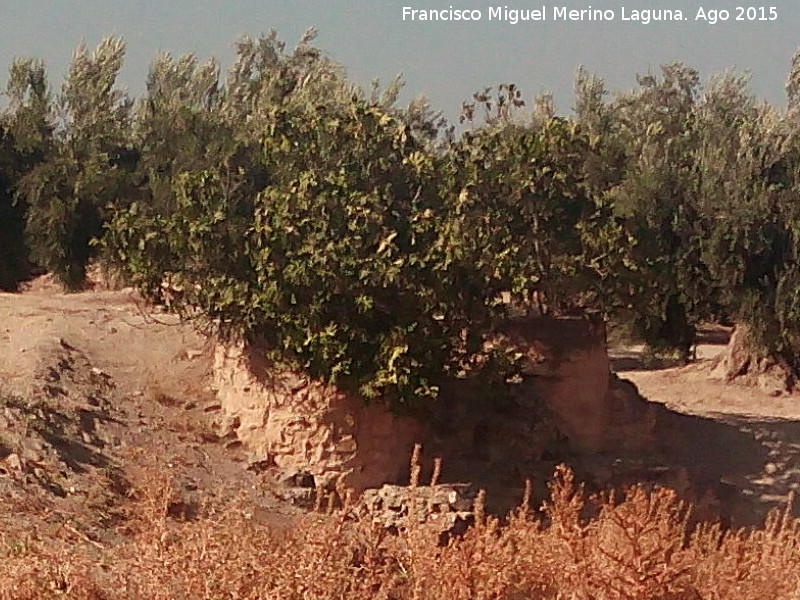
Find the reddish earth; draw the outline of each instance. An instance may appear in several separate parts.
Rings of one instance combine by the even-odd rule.
[[[179,519],[226,504],[232,497],[243,498],[249,518],[285,525],[300,511],[291,502],[299,493],[276,483],[264,461],[256,461],[237,437],[216,394],[212,375],[214,348],[205,337],[173,316],[148,309],[133,290],[96,289],[78,294],[64,294],[42,279],[22,294],[0,294],[0,501],[8,510],[0,512],[0,536],[7,540],[23,531],[67,543],[77,538],[104,546],[125,535],[126,507],[162,476],[171,488],[169,510]],[[724,349],[724,331],[700,349],[700,362],[685,368],[644,369],[641,349],[628,347],[612,351],[612,367],[636,384],[648,401],[635,398],[632,387],[609,377],[606,353],[583,352],[586,357],[561,363],[561,383],[540,363],[543,390],[553,391],[562,426],[575,432],[571,447],[531,449],[523,444],[529,433],[517,422],[462,416],[460,423],[469,422],[463,462],[445,463],[444,474],[461,479],[470,475],[469,465],[482,465],[474,480],[482,484],[508,486],[515,499],[522,485],[521,460],[544,465],[540,471],[563,459],[573,462],[579,475],[599,487],[644,480],[690,490],[692,499],[705,502],[705,515],[721,512],[733,522],[753,523],[800,484],[800,397],[774,397],[752,388],[727,383],[712,376],[712,357]],[[590,408],[593,396],[613,402],[599,412],[606,419],[600,427],[588,411],[569,415],[571,402]],[[549,444],[561,442],[544,429],[529,434]],[[581,359],[592,365],[591,384],[581,380]],[[455,455],[452,445],[461,438],[441,441],[441,449]],[[500,439],[516,457],[498,456]],[[334,450],[340,453],[342,439],[336,437]],[[609,387],[592,396],[592,387]],[[299,498],[308,502],[308,489]]]
[[[237,496],[246,496],[254,518],[284,523],[298,509],[278,499],[260,475],[246,468],[245,453],[236,441],[218,437],[212,419],[220,408],[207,384],[211,356],[203,337],[171,315],[149,313],[133,290],[63,294],[41,283],[34,289],[21,294],[0,294],[0,502],[6,509],[0,513],[2,538],[13,539],[15,531],[69,541],[79,536],[100,544],[112,542],[123,532],[127,506],[147,489],[164,483],[171,488],[171,511],[184,516],[199,510],[211,510]]]

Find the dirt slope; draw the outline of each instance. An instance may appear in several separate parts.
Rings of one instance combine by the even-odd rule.
[[[283,524],[297,511],[276,498],[259,475],[247,469],[239,443],[216,436],[213,425],[214,413],[219,409],[207,379],[210,357],[204,338],[171,315],[147,313],[133,290],[89,292],[65,295],[47,286],[21,294],[0,294],[0,501],[7,509],[0,514],[2,538],[16,540],[14,531],[68,541],[78,535],[99,544],[111,543],[119,535],[131,502],[139,501],[150,487],[166,484],[168,508],[178,519],[225,504],[233,497],[246,496],[255,518]]]

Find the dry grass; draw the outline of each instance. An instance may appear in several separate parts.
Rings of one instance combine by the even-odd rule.
[[[27,538],[23,545],[0,539],[0,599],[73,598],[83,600],[360,599],[433,600],[614,599],[680,600],[684,599],[779,600],[800,597],[800,525],[785,512],[773,514],[762,529],[726,532],[711,524],[687,531],[688,508],[669,490],[631,489],[622,501],[586,498],[566,467],[555,472],[549,502],[539,511],[530,511],[525,503],[502,524],[489,516],[444,547],[421,525],[392,536],[344,511],[331,516],[310,513],[289,530],[279,531],[250,518],[242,500],[234,500],[223,510],[205,507],[196,519],[183,521],[169,516],[173,495],[169,479],[154,477],[131,498],[124,543],[109,547],[73,536],[68,544],[54,544],[52,539]]]

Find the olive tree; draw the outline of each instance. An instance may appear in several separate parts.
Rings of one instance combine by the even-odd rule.
[[[52,134],[53,128],[51,98],[44,63],[33,59],[15,59],[10,68],[6,94],[9,101],[7,109],[0,115],[0,289],[13,290],[34,270],[25,233],[25,225],[28,208],[27,199],[17,193],[20,180],[47,156],[52,145]]]
[[[21,196],[28,205],[27,234],[35,260],[51,271],[67,288],[76,289],[84,283],[87,263],[95,253],[92,241],[101,237],[109,206],[127,198],[132,187],[137,155],[130,143],[131,112],[132,104],[126,93],[114,87],[125,56],[125,44],[118,38],[107,38],[91,54],[83,44],[76,51],[56,104],[57,122],[52,147],[44,159],[21,180],[19,189]]]

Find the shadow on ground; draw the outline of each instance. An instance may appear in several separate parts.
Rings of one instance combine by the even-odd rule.
[[[612,371],[619,373],[634,371],[653,371],[683,366],[685,363],[678,359],[674,358],[655,356],[642,344],[621,342],[609,348],[609,355]],[[729,342],[732,332],[730,328],[714,325],[703,326],[698,332],[696,344],[694,350],[696,357],[701,359],[705,356],[719,354]]]
[[[724,522],[736,525],[759,525],[771,509],[786,506],[791,492],[800,487],[800,422],[756,419],[741,415],[734,416],[717,414],[706,417],[681,414],[667,409],[660,435],[663,439],[665,460],[670,463],[684,467],[695,489],[695,494],[701,496],[707,491],[713,492],[715,505],[709,508],[718,510]],[[794,516],[800,516],[800,508],[796,504],[793,509]]]

